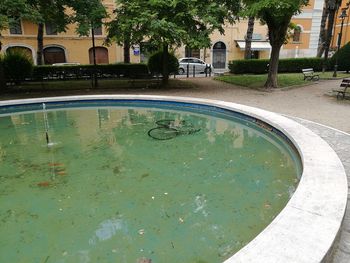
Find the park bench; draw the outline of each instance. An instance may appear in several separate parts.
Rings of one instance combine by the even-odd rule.
[[[350,97],[350,78],[344,78],[341,83],[339,89],[334,90],[332,91],[337,92],[337,99],[345,99],[346,96]]]
[[[316,80],[316,81],[320,79],[319,74],[315,74],[314,70],[312,69],[314,68],[305,68],[307,69],[302,69],[302,72],[304,76],[304,80]]]

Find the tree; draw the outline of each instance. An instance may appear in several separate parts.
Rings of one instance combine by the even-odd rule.
[[[254,16],[258,18],[267,25],[270,44],[272,48],[269,66],[268,77],[264,88],[274,88],[278,87],[277,79],[279,58],[281,46],[285,43],[288,37],[288,30],[292,16],[301,12],[302,7],[308,4],[309,0],[262,0],[258,1],[250,0],[245,0],[245,9],[244,13],[250,16]]]
[[[235,2],[233,1],[220,1],[210,0],[206,1],[194,0],[175,0],[171,1],[165,0],[117,0],[116,19],[114,24],[118,30],[110,30],[110,37],[122,41],[130,37],[130,43],[140,42],[140,39],[145,39],[159,47],[163,52],[163,85],[167,85],[169,75],[169,71],[167,67],[169,49],[184,45],[194,48],[210,47],[210,34],[215,30],[219,30],[220,34],[224,32],[223,27],[224,21],[228,16],[228,12],[224,2]]]
[[[34,14],[29,7],[26,0],[1,0],[0,5],[0,52],[2,49],[1,36],[1,32],[13,23],[18,22],[19,19],[30,19],[36,16],[35,11]],[[2,90],[6,85],[4,73],[3,63],[0,63],[0,90]]]
[[[326,70],[329,51],[331,41],[333,34],[333,29],[335,21],[335,16],[341,4],[342,0],[328,0],[326,8],[327,8],[328,12],[328,19],[326,35],[325,39],[324,50],[324,55],[323,72]]]
[[[251,59],[251,46],[252,38],[254,30],[254,26],[255,18],[254,16],[250,16],[248,20],[248,26],[246,35],[245,40],[245,56],[244,54],[245,59]]]
[[[329,9],[327,8],[329,0],[325,0],[324,3],[322,15],[320,29],[319,43],[318,44],[317,57],[322,57],[323,54],[325,49],[326,39],[326,28],[327,20],[329,12]]]
[[[94,87],[98,87],[98,83],[97,76],[95,46],[94,29],[101,27],[103,23],[103,19],[107,17],[107,13],[106,9],[100,0],[74,0],[69,5],[75,12],[72,18],[72,22],[76,22],[78,26],[76,32],[81,36],[88,36],[91,31],[92,40],[93,62],[95,66],[93,76],[93,83]]]
[[[100,0],[76,0],[72,1],[66,0],[68,2],[67,5],[73,9],[74,13],[71,18],[71,22],[77,23],[77,27],[76,32],[81,36],[88,36],[90,33],[92,28],[96,28],[102,26],[104,19],[108,17],[106,9]]]
[[[144,21],[135,22],[135,15],[139,15],[139,10],[136,10],[137,6],[134,2],[130,1],[126,1],[119,4],[114,11],[115,17],[111,22],[107,24],[108,32],[107,39],[107,43],[111,43],[113,41],[120,45],[123,45],[124,57],[124,63],[130,63],[130,47],[133,45],[137,45],[141,43],[144,37],[144,32],[143,28],[145,25]]]
[[[31,9],[26,0],[1,0],[0,5],[0,39],[1,37],[1,32],[9,27],[12,23],[16,23],[17,22],[21,19],[25,19],[30,20],[37,16],[38,15],[35,11],[31,10]],[[0,43],[0,52],[2,48],[1,40]]]
[[[31,13],[36,15],[31,16],[28,20],[38,25],[37,38],[37,64],[42,66],[43,62],[43,46],[44,46],[43,42],[44,24],[49,23],[55,25],[57,32],[62,32],[66,30],[66,26],[70,21],[68,16],[65,11],[66,11],[66,6],[67,0],[26,0],[27,7],[28,7]]]

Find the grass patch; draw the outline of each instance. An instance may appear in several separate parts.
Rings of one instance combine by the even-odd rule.
[[[213,78],[217,80],[236,85],[251,88],[262,88],[267,80],[267,74],[258,75],[246,74],[241,75],[226,75]],[[296,86],[300,86],[307,85],[314,82],[308,81],[303,80],[303,73],[288,73],[282,74],[281,72],[278,76],[278,84],[280,88],[284,88]],[[319,73],[321,79],[329,79],[333,77],[333,72],[327,72],[323,73]],[[342,73],[338,74],[338,78],[350,77],[350,74]]]
[[[320,74],[320,78],[323,79],[333,79],[333,72],[326,72],[324,73],[318,73]],[[338,71],[337,76],[337,78],[349,78],[350,76],[350,74],[348,73],[339,73]]]

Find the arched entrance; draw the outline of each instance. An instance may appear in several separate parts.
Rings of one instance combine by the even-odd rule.
[[[95,47],[96,60],[96,64],[109,64],[108,49],[104,47]],[[90,48],[89,51],[89,60],[90,64],[93,64],[93,48]]]
[[[213,67],[216,69],[224,69],[226,66],[226,45],[222,42],[217,42],[213,47]]]
[[[60,47],[56,46],[51,46],[53,47],[48,47],[44,48],[44,62],[45,64],[64,63],[66,62],[66,58],[64,49]]]
[[[26,47],[20,46],[11,46],[6,49],[6,52],[19,52],[25,55],[29,59],[33,61],[33,54],[31,49]]]

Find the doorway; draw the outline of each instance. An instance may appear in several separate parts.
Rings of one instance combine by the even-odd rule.
[[[213,47],[213,67],[216,69],[225,69],[226,67],[226,45],[222,42],[217,42]]]

